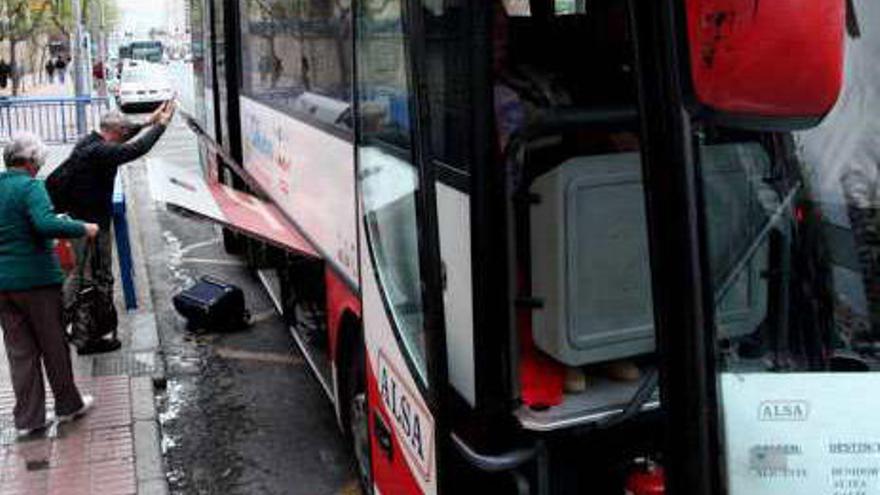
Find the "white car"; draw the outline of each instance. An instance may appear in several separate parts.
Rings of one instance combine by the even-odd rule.
[[[123,112],[141,112],[152,111],[164,102],[174,97],[174,91],[169,77],[166,68],[156,64],[140,63],[136,65],[128,65],[123,69],[120,81],[116,89],[116,103]]]

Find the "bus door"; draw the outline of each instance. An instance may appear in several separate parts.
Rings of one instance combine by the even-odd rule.
[[[232,9],[237,7],[222,0],[192,0],[193,50],[194,54],[193,67],[197,87],[195,93],[196,99],[193,103],[192,113],[209,138],[218,144],[238,162],[241,162],[240,141],[238,118],[238,83],[237,54],[238,38],[227,34],[237,32],[235,25],[236,20]],[[208,154],[211,159],[204,162],[210,167],[209,173],[213,175],[220,174],[223,161]],[[220,175],[228,183],[232,183],[234,174],[228,170]],[[203,153],[208,151],[202,148]]]
[[[239,105],[239,68],[238,7],[237,2],[222,0],[203,0],[206,47],[204,51],[204,97],[205,105],[203,126],[208,137],[221,147],[223,152],[237,163],[242,163]],[[211,150],[202,148],[202,152],[210,158],[203,162],[207,164],[206,176],[239,190],[247,190],[245,183],[234,171],[224,164],[226,160]],[[244,248],[243,239],[228,229],[223,229],[224,248],[231,253],[241,253]]]
[[[181,101],[183,108],[189,111],[197,124],[211,140],[218,143],[222,142],[222,137],[217,128],[219,121],[217,98],[215,58],[215,36],[213,24],[215,5],[214,0],[190,0],[193,62],[194,88],[192,102]],[[218,174],[220,161],[213,151],[199,140],[199,152],[202,157],[203,171],[206,176],[216,178]]]
[[[215,128],[217,120],[215,113],[216,105],[214,99],[215,92],[213,86],[214,77],[213,59],[211,55],[213,48],[213,36],[210,22],[212,5],[206,0],[190,0],[191,22],[192,65],[194,86],[193,91],[193,101],[181,101],[182,107],[190,111],[194,119],[211,139],[216,140],[218,135]],[[217,160],[209,150],[199,141],[200,163],[209,170],[217,170]]]
[[[220,139],[218,141],[235,160],[241,162],[241,153],[238,96],[239,92],[238,45],[238,2],[223,0],[209,0],[213,5],[211,22],[214,39],[212,67],[214,71],[215,102],[217,106],[215,112],[217,118],[216,131]],[[231,180],[234,174],[230,170],[226,174],[226,179]]]
[[[657,331],[664,380],[661,384],[667,423],[666,452],[667,493],[751,495],[800,494],[866,495],[880,493],[880,429],[876,420],[878,376],[876,353],[878,336],[877,165],[874,140],[864,127],[877,102],[871,87],[880,81],[875,55],[854,43],[846,48],[847,72],[843,71],[847,3],[839,1],[737,3],[717,0],[633,2],[640,40],[640,80],[647,146],[644,153],[649,196],[654,287],[664,289],[655,302],[666,316]],[[753,312],[721,316],[753,300]],[[859,11],[849,15],[851,27]]]
[[[357,159],[362,210],[361,237],[362,295],[366,353],[367,394],[364,406],[367,410],[372,481],[379,493],[436,493],[438,489],[438,396],[445,383],[445,368],[439,247],[437,237],[435,186],[431,169],[425,164],[426,147],[420,138],[425,122],[419,120],[421,100],[416,88],[410,32],[421,32],[413,29],[405,0],[366,0],[356,6],[356,36],[358,131]]]

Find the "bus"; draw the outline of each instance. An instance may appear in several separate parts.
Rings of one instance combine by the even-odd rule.
[[[125,59],[140,60],[155,63],[161,63],[164,59],[164,47],[161,41],[153,40],[146,40],[142,41],[134,41],[122,44],[119,48],[119,60]]]
[[[259,274],[335,411],[342,432],[351,445],[364,493],[625,493],[717,494],[846,493],[843,488],[875,482],[864,468],[880,431],[871,414],[876,410],[877,262],[876,169],[848,165],[833,150],[858,132],[861,152],[870,150],[870,133],[861,125],[875,101],[869,86],[880,82],[870,49],[856,43],[856,6],[840,0],[737,2],[714,0],[490,0],[304,0],[191,0],[197,99],[187,123],[199,134],[210,216],[224,224],[227,249],[242,254]],[[831,235],[835,224],[846,226],[842,240]],[[851,264],[844,268],[839,252],[848,250]]]

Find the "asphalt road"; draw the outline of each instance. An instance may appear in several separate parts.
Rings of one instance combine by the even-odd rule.
[[[131,168],[130,178],[140,201],[138,211],[151,285],[167,379],[167,388],[159,397],[163,449],[172,493],[273,494],[317,494],[358,493],[351,457],[337,428],[332,408],[254,274],[237,258],[224,253],[219,229],[211,224],[170,212],[150,201],[145,166],[198,167],[195,138],[177,118],[146,161]],[[241,286],[256,322],[244,331],[220,334],[197,334],[186,331],[184,323],[171,306],[171,296],[203,275],[211,275]],[[185,65],[171,66],[182,87],[190,87]],[[180,94],[185,106],[191,95]]]

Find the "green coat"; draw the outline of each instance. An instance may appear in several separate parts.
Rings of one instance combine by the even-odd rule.
[[[19,291],[62,283],[63,277],[53,246],[55,238],[75,238],[85,235],[85,228],[82,222],[63,219],[56,216],[48,194],[42,181],[32,178],[24,170],[12,169],[0,174],[0,291]]]

